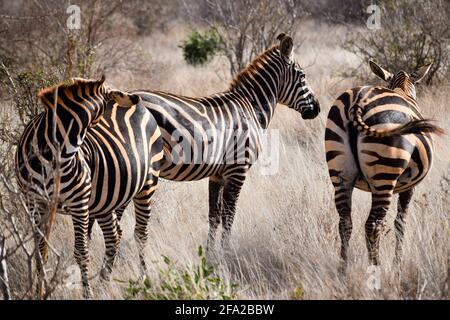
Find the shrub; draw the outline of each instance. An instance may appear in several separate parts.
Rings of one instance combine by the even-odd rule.
[[[233,77],[248,64],[253,58],[272,45],[276,43],[276,38],[280,32],[286,33],[294,37],[295,35],[298,23],[304,15],[302,1],[294,0],[242,0],[238,1],[230,0],[202,0],[195,3],[203,9],[203,12],[192,12],[192,5],[184,7],[195,22],[204,24],[215,29],[220,36],[223,44],[223,54],[228,61],[230,66],[230,73]]]
[[[221,38],[215,29],[210,29],[203,34],[195,30],[191,33],[187,40],[186,39],[180,47],[183,49],[183,56],[185,61],[189,64],[196,66],[203,65],[210,61],[212,58],[222,50],[222,40]]]
[[[362,58],[365,64],[371,57],[388,69],[394,72],[402,70],[410,72],[427,63],[433,63],[427,77],[424,82],[428,84],[444,80],[449,71],[450,53],[450,28],[448,28],[448,22],[450,18],[450,3],[446,1],[422,0],[415,1],[413,5],[408,0],[385,0],[380,3],[381,13],[381,29],[356,33],[346,44],[347,49]]]
[[[230,300],[236,298],[235,289],[237,285],[227,285],[224,280],[217,275],[213,267],[208,264],[204,255],[203,249],[199,245],[198,254],[199,262],[195,264],[181,269],[177,269],[172,261],[164,255],[163,258],[166,268],[158,270],[158,279],[154,281],[147,277],[143,281],[135,280],[130,280],[126,289],[126,299],[165,300],[202,300],[207,299]]]

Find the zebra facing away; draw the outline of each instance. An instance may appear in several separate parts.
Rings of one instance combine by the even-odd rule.
[[[292,37],[281,33],[277,38],[280,42],[259,55],[242,71],[238,74],[227,91],[206,97],[187,97],[159,91],[132,91],[143,99],[143,103],[152,113],[160,127],[164,143],[164,155],[161,166],[160,176],[166,179],[178,181],[190,181],[209,178],[209,230],[207,248],[214,249],[215,236],[218,226],[222,221],[222,246],[227,249],[238,197],[249,169],[258,156],[261,148],[263,130],[267,128],[273,116],[277,103],[283,104],[299,112],[304,119],[313,119],[319,114],[320,109],[318,101],[306,82],[305,71],[292,59],[293,43]]]
[[[335,189],[335,204],[340,217],[339,224],[339,232],[341,240],[341,256],[344,270],[347,260],[347,251],[352,229],[351,210],[351,195],[354,187],[372,193],[372,203],[370,213],[365,225],[366,241],[370,262],[375,265],[379,265],[379,246],[380,236],[386,224],[385,217],[394,193],[399,193],[398,210],[395,221],[396,239],[396,261],[400,260],[404,233],[405,219],[414,188],[427,174],[431,168],[433,151],[432,133],[442,134],[442,130],[423,118],[417,104],[414,84],[420,81],[428,72],[430,65],[423,66],[411,74],[401,71],[393,75],[370,60],[370,66],[373,73],[388,83],[387,87],[377,86],[366,86],[351,88],[338,97],[329,111],[325,134],[326,158],[332,183]]]
[[[81,270],[84,297],[91,297],[91,291],[88,279],[88,226],[89,220],[97,219],[104,235],[106,252],[101,274],[102,279],[108,279],[110,274],[121,238],[121,233],[114,210],[121,210],[129,201],[134,200],[136,215],[135,237],[138,244],[141,272],[145,271],[143,247],[147,239],[147,226],[150,213],[150,199],[156,187],[159,171],[159,161],[162,157],[162,141],[160,132],[150,112],[141,104],[138,96],[111,89],[104,85],[104,76],[100,81],[80,79],[72,79],[70,83],[57,85],[40,91],[38,95],[44,107],[44,111],[31,120],[25,129],[18,144],[16,156],[16,175],[19,187],[25,198],[28,211],[33,214],[42,234],[39,240],[39,250],[36,250],[40,282],[38,290],[42,291],[43,265],[38,261],[46,262],[48,257],[48,246],[47,241],[56,212],[72,215],[75,235],[75,258]]]

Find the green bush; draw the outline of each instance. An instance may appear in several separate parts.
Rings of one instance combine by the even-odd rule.
[[[167,256],[162,256],[166,267],[158,271],[158,278],[154,280],[147,278],[143,280],[129,280],[125,296],[126,299],[163,300],[203,300],[208,299],[229,300],[237,298],[235,291],[237,284],[227,285],[222,278],[216,274],[214,268],[207,263],[202,247],[200,246],[198,250],[199,263],[181,269],[177,269],[172,261]]]
[[[214,56],[222,51],[222,43],[223,43],[221,38],[215,29],[211,29],[206,32],[202,34],[195,29],[190,35],[183,43],[180,47],[183,49],[183,55],[184,59],[188,64],[196,66],[200,66],[205,64],[211,60]]]

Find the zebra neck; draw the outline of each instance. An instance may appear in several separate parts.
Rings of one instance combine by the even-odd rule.
[[[271,90],[265,90],[260,86],[256,86],[255,84],[252,86],[241,86],[233,90],[232,92],[239,97],[248,101],[252,108],[256,119],[262,129],[267,129],[273,117],[274,111],[277,103],[277,99]]]
[[[422,118],[421,112],[417,103],[417,100],[407,92],[401,88],[398,87],[393,89],[393,91],[394,91],[408,101],[410,108],[420,117],[418,118]]]
[[[58,156],[63,162],[70,161],[78,152],[86,136],[89,126],[89,125],[82,122],[81,118],[73,118],[56,114],[56,115],[52,112],[47,112],[41,124],[44,127],[35,134],[39,135],[39,132],[45,132],[44,136],[45,142],[43,145],[45,148],[49,148],[53,156]]]

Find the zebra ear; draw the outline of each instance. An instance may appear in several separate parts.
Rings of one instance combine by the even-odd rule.
[[[412,83],[417,83],[421,81],[428,73],[432,64],[433,63],[430,63],[419,68],[410,75],[411,79],[414,82]]]
[[[385,81],[388,82],[392,79],[393,75],[393,74],[379,66],[379,65],[372,60],[369,60],[369,65],[372,71],[376,76]]]
[[[286,64],[291,62],[291,56],[293,49],[293,39],[289,36],[283,33],[282,33],[278,35],[277,40],[280,40],[280,44],[279,46],[281,57],[285,60]]]
[[[133,94],[131,94],[117,90],[112,90],[108,93],[109,95],[110,100],[112,100],[120,106],[126,107],[130,107],[137,104],[141,101],[141,97],[137,95]]]

